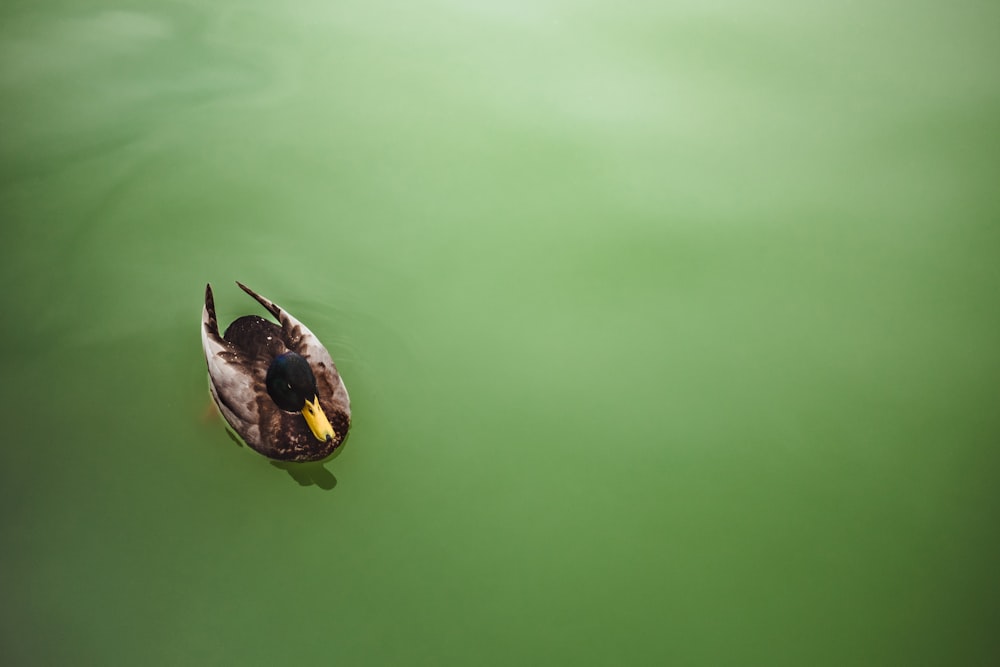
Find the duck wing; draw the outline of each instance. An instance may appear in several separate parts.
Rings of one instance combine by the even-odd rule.
[[[237,348],[222,337],[219,330],[215,309],[213,292],[210,285],[206,285],[205,302],[202,319],[202,341],[209,372],[211,394],[226,420],[252,448],[259,449],[261,445],[257,396],[260,391],[266,391],[258,373],[253,372],[254,359],[248,358]]]

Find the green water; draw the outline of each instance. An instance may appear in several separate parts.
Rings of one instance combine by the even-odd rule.
[[[590,2],[96,2],[5,2],[0,14],[0,262],[2,290],[0,661],[7,665],[975,665],[996,656],[997,473],[1000,466],[1000,109],[998,8],[994,3]],[[222,323],[259,309],[232,282],[239,279],[288,309],[326,342],[352,394],[354,427],[343,452],[323,466],[286,471],[231,441],[211,413],[198,328],[205,282],[213,282]]]

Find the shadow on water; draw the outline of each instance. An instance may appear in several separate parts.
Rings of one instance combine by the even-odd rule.
[[[338,457],[346,444],[347,437],[344,442],[329,456],[321,461],[301,463],[270,460],[268,461],[273,467],[286,472],[295,482],[304,487],[315,486],[327,491],[332,490],[337,484],[337,478],[323,466],[324,464]],[[241,448],[245,446],[242,440],[231,430],[227,427],[225,431],[227,435],[235,444]]]
[[[269,461],[272,466],[284,471],[301,486],[315,486],[327,491],[332,490],[337,484],[337,478],[323,466],[323,462],[295,463],[276,461]]]

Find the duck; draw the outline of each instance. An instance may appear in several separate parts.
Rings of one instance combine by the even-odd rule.
[[[350,402],[347,390],[327,349],[307,327],[273,302],[237,281],[237,285],[275,318],[278,324],[257,315],[246,315],[238,318],[220,335],[211,285],[207,283],[202,318],[202,341],[208,369],[210,392],[221,414],[246,445],[269,459],[287,462],[307,462],[325,460],[343,443],[351,424]]]

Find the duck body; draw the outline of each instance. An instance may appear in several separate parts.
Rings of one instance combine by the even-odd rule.
[[[277,319],[278,325],[254,314],[238,318],[220,335],[211,286],[207,284],[202,320],[202,341],[208,367],[211,394],[224,418],[249,447],[273,460],[301,462],[322,460],[332,454],[345,438],[350,426],[350,406],[348,393],[329,353],[309,329],[274,303],[241,284],[236,283]]]

